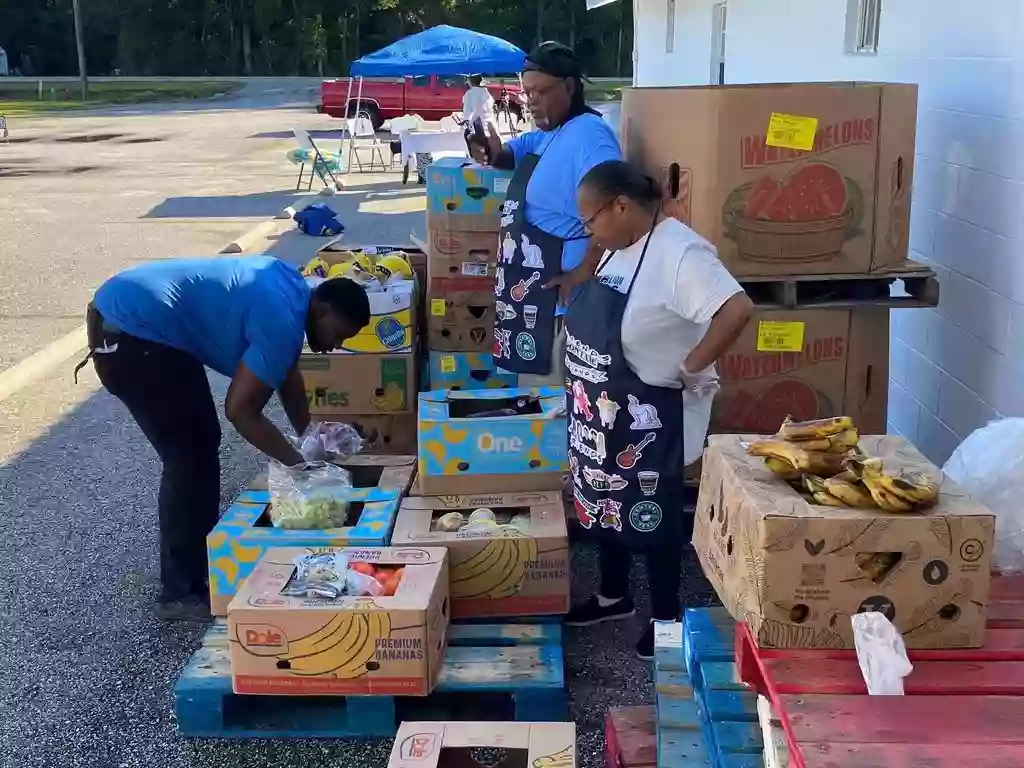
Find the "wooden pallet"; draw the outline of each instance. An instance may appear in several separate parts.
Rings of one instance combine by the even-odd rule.
[[[650,706],[610,709],[605,718],[605,768],[657,768],[657,744],[655,707]]]
[[[939,283],[933,270],[920,263],[909,261],[897,268],[868,274],[813,274],[779,277],[773,276],[740,278],[739,282],[758,308],[768,310],[795,309],[855,309],[869,307],[911,308],[937,306],[939,299]],[[902,283],[903,292],[892,296],[891,286],[898,281]]]
[[[1006,768],[1024,766],[1024,634],[1024,576],[994,577],[990,599],[998,606],[987,629],[985,648],[956,650],[914,650],[907,652],[915,670],[904,681],[905,696],[868,697],[854,651],[816,651],[759,649],[746,625],[737,625],[735,633],[736,662],[743,679],[768,698],[785,734],[792,768],[907,768],[926,765],[930,768],[951,768],[969,765],[975,768]]]
[[[444,666],[435,692],[429,697],[355,696],[296,697],[236,695],[232,692],[226,623],[217,621],[207,632],[201,648],[192,656],[175,687],[175,711],[181,735],[197,738],[366,738],[395,736],[399,722],[431,720],[477,720],[566,721],[567,707],[560,626],[549,624],[521,625],[452,625]]]

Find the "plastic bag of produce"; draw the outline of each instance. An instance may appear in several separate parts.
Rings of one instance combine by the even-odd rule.
[[[994,565],[999,571],[1024,572],[1024,508],[1019,501],[1024,489],[1024,418],[1009,418],[992,422],[974,431],[954,452],[943,468],[943,473],[960,486],[977,501],[989,508],[996,517]]]
[[[857,657],[869,695],[904,695],[903,679],[914,670],[908,659],[904,642],[899,632],[884,614],[877,612],[866,612],[852,615],[852,624]]]
[[[351,474],[343,468],[323,462],[308,462],[291,468],[276,462],[270,462],[268,477],[268,487],[271,499],[270,516],[272,523],[277,527],[289,529],[321,529],[342,527],[345,523],[348,509],[348,497],[352,487]]]
[[[330,422],[325,422],[310,425],[297,441],[297,449],[307,461],[334,461],[343,460],[360,452],[363,446],[363,440],[356,429],[349,424]]]
[[[290,596],[312,598],[334,599],[344,596],[379,596],[384,594],[385,588],[380,582],[371,576],[351,567],[346,555],[340,551],[323,553],[302,555],[295,559],[296,573],[281,593]]]

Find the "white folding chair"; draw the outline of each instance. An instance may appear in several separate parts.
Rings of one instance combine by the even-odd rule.
[[[364,169],[363,163],[360,157],[360,150],[370,152],[369,168],[372,171],[376,162],[379,161],[383,170],[387,171],[387,165],[384,160],[381,141],[377,138],[371,118],[361,112],[357,117],[347,119],[346,123],[352,154],[361,173]]]
[[[325,187],[329,186],[324,174],[330,177],[336,189],[340,190],[341,186],[333,174],[340,171],[340,164],[337,158],[329,154],[322,153],[306,130],[294,127],[293,133],[299,148],[288,153],[288,159],[294,164],[299,165],[299,172],[296,186],[296,190],[301,189],[305,165],[309,163],[311,168],[307,186],[307,190],[311,189],[314,174],[320,178]]]
[[[454,115],[450,115],[441,118],[439,122],[441,130],[451,132],[464,130]]]

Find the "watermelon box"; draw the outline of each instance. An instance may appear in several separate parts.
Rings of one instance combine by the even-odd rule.
[[[665,210],[714,243],[723,262],[736,277],[821,274],[857,274],[884,270],[907,260],[917,105],[916,85],[863,83],[767,84],[763,85],[626,89],[623,94],[622,133],[626,155],[668,186],[678,168],[678,189],[666,199]]]

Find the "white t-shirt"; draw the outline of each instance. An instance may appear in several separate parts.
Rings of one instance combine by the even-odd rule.
[[[494,121],[494,100],[489,91],[480,85],[468,89],[463,98],[463,117],[471,123],[476,119],[480,119],[484,126]]]
[[[642,381],[653,386],[682,388],[680,369],[685,359],[703,338],[713,317],[727,300],[743,289],[721,263],[713,246],[677,219],[665,218],[652,231],[630,247],[614,253],[599,269],[598,278],[603,284],[625,293],[633,276],[648,236],[651,241],[629,297],[622,323],[622,344],[627,363]],[[713,397],[698,398],[684,390],[684,453],[687,466],[700,458],[710,419]],[[712,366],[705,373],[710,379],[718,379]]]

